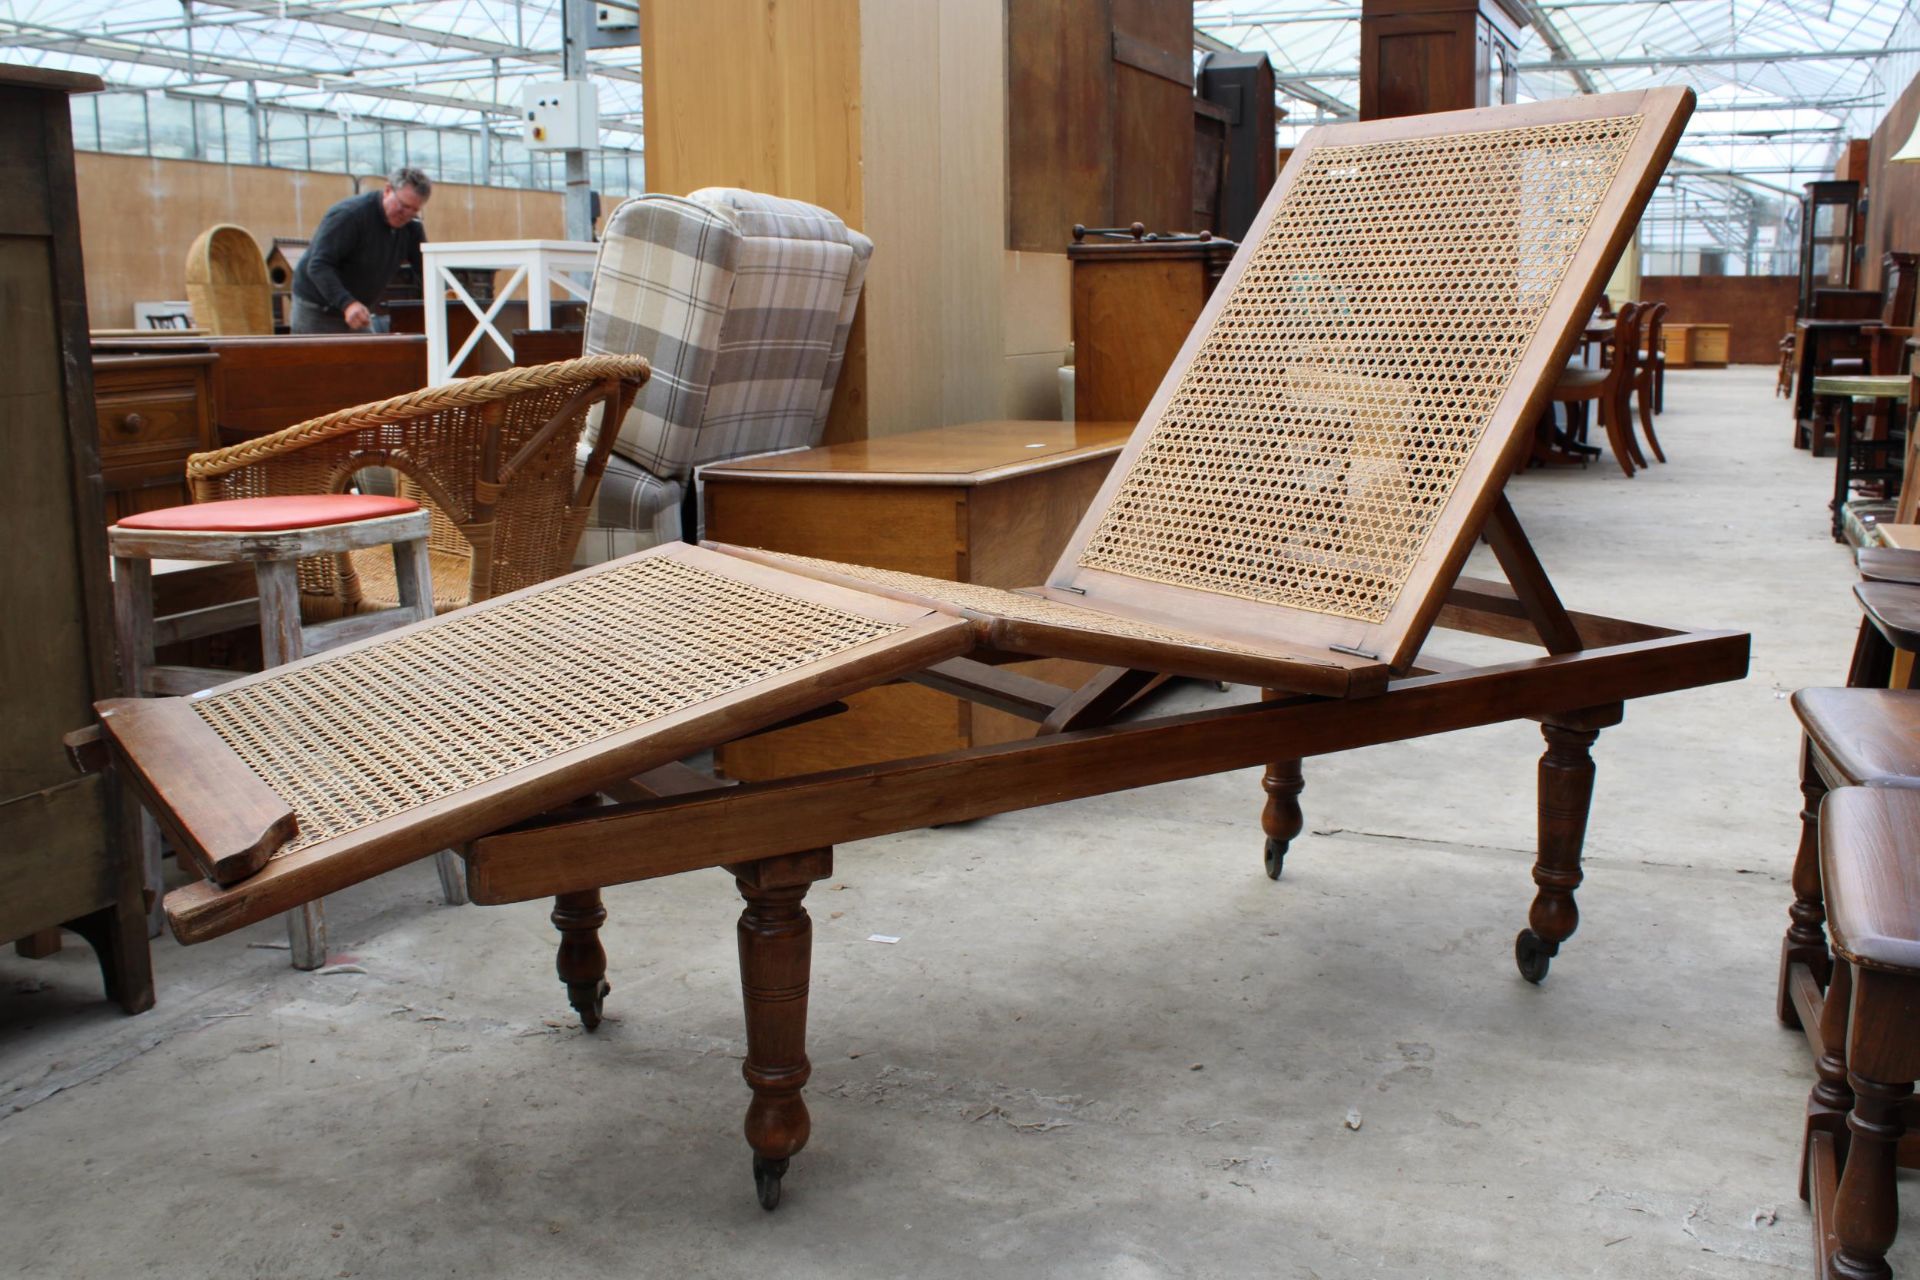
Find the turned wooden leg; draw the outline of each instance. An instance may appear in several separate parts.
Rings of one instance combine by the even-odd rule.
[[[1920,1017],[1920,979],[1908,972],[1894,972],[1839,963],[1835,971],[1836,987],[1842,971],[1850,971],[1851,988],[1846,1017],[1845,1057],[1853,1103],[1846,1122],[1849,1144],[1845,1155],[1831,1217],[1835,1247],[1827,1273],[1836,1280],[1884,1280],[1892,1274],[1885,1257],[1898,1228],[1896,1177],[1899,1142],[1906,1129],[1904,1114],[1914,1094],[1913,1081],[1920,1076],[1920,1039],[1913,1030]]]
[[[1852,968],[1843,963],[1833,969],[1819,1017],[1820,1051],[1815,1060],[1816,1080],[1807,1100],[1801,1164],[1801,1199],[1810,1200],[1812,1195],[1810,1154],[1815,1133],[1829,1135],[1837,1162],[1844,1162],[1848,1147],[1847,1115],[1854,1102],[1845,1054],[1852,985]]]
[[[1904,1131],[1902,1110],[1914,1091],[1911,1082],[1891,1083],[1876,1081],[1855,1072],[1848,1077],[1856,1100],[1846,1122],[1851,1138],[1835,1203],[1834,1228],[1839,1245],[1829,1262],[1829,1274],[1837,1280],[1888,1280],[1893,1275],[1885,1256],[1896,1235],[1898,1220],[1895,1182],[1898,1140]]]
[[[612,990],[605,979],[607,959],[598,933],[608,917],[598,888],[557,895],[550,919],[562,935],[556,956],[556,970],[567,991],[570,1005],[577,1011],[586,1030],[594,1031],[601,1023],[604,997]]]
[[[1522,977],[1536,984],[1544,980],[1561,943],[1574,933],[1579,919],[1573,895],[1582,881],[1581,859],[1595,774],[1590,752],[1600,729],[1619,722],[1623,714],[1620,703],[1554,718],[1541,724],[1547,747],[1538,767],[1538,842],[1533,877],[1538,889],[1529,913],[1529,926],[1517,935],[1514,954]]]
[[[1803,737],[1801,769],[1801,833],[1792,875],[1792,884],[1795,900],[1789,909],[1790,924],[1783,938],[1777,996],[1777,1016],[1784,1025],[1798,1029],[1802,1025],[1791,998],[1791,972],[1795,964],[1805,965],[1819,985],[1826,986],[1831,974],[1831,961],[1824,930],[1825,914],[1819,866],[1819,806],[1828,788],[1818,769],[1811,743]]]
[[[746,906],[739,919],[738,938],[747,1040],[743,1074],[753,1094],[745,1120],[745,1135],[754,1152],[753,1166],[757,1195],[764,1210],[778,1206],[789,1159],[807,1145],[811,1120],[801,1093],[812,1071],[804,1046],[811,956],[811,921],[802,903],[811,883],[832,874],[832,850],[823,848],[730,867]]]
[[[1867,618],[1862,617],[1847,675],[1847,687],[1887,688],[1891,683],[1895,656],[1892,645]]]
[[[1302,762],[1296,759],[1271,763],[1263,774],[1262,785],[1267,797],[1260,817],[1265,839],[1264,859],[1267,876],[1276,880],[1280,878],[1291,841],[1304,830],[1304,818],[1298,798],[1304,788]]]

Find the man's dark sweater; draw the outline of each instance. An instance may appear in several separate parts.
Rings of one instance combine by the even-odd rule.
[[[293,291],[295,297],[337,313],[356,301],[374,310],[402,262],[420,266],[420,246],[427,238],[422,224],[417,219],[398,229],[390,226],[382,209],[382,192],[377,190],[340,201],[328,209],[296,269]]]

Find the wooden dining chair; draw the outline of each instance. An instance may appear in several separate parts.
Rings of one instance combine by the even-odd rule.
[[[1600,420],[1607,433],[1609,445],[1626,476],[1631,477],[1636,468],[1648,465],[1633,437],[1628,419],[1631,392],[1640,339],[1639,304],[1625,303],[1617,310],[1609,349],[1612,355],[1603,369],[1570,365],[1562,372],[1550,394],[1551,401],[1569,405],[1569,433],[1577,438],[1584,435],[1586,405],[1597,402]]]
[[[1641,429],[1656,460],[1663,463],[1667,460],[1653,428],[1653,416],[1661,410],[1665,362],[1661,349],[1663,320],[1668,308],[1666,303],[1641,304],[1639,314],[1641,334],[1630,381],[1632,393],[1637,399],[1637,409]]]

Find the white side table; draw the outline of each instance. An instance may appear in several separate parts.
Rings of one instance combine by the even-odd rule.
[[[485,335],[511,360],[514,354],[510,342],[493,323],[504,304],[525,285],[530,329],[551,328],[551,298],[554,284],[584,302],[589,298],[592,274],[599,248],[596,243],[549,240],[471,242],[428,242],[422,246],[423,306],[428,349],[428,385],[439,385],[452,380],[452,375]],[[452,272],[469,268],[513,271],[488,308],[476,303]],[[475,316],[476,326],[456,353],[449,355],[445,299],[449,291]]]

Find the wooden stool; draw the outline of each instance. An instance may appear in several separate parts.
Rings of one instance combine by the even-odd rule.
[[[233,671],[155,664],[158,647],[259,622],[265,666],[276,667],[331,647],[434,616],[428,550],[429,515],[413,500],[375,495],[327,494],[227,500],[159,510],[127,517],[109,529],[118,646],[126,691],[131,696],[192,694],[237,678]],[[302,625],[298,563],[304,557],[341,553],[383,544],[393,547],[400,606],[310,626]],[[155,559],[252,563],[258,597],[160,618],[153,615],[152,564]],[[311,970],[325,964],[327,954],[322,904],[318,901],[286,914],[293,966]],[[150,815],[142,814],[142,839],[148,885],[154,896],[150,929],[156,936],[162,923],[159,831]],[[456,905],[466,901],[464,873],[452,852],[436,855],[445,900]]]
[[[1808,1107],[1803,1190],[1812,1204],[1816,1251],[1825,1262],[1822,1274],[1845,1280],[1881,1280],[1892,1275],[1885,1258],[1899,1226],[1895,1173],[1920,1064],[1920,790],[1882,787],[1831,791],[1822,805],[1821,865],[1835,964],[1823,1018],[1828,1044]]]
[[[1857,787],[1920,788],[1920,691],[1849,687],[1804,689],[1793,695],[1792,706],[1804,729],[1801,769],[1802,831],[1792,877],[1795,898],[1781,952],[1777,1013],[1783,1024],[1807,1030],[1816,1058],[1822,1054],[1818,1031],[1822,994],[1831,976],[1831,960],[1824,927],[1827,917],[1819,860],[1822,800],[1831,789]]]

